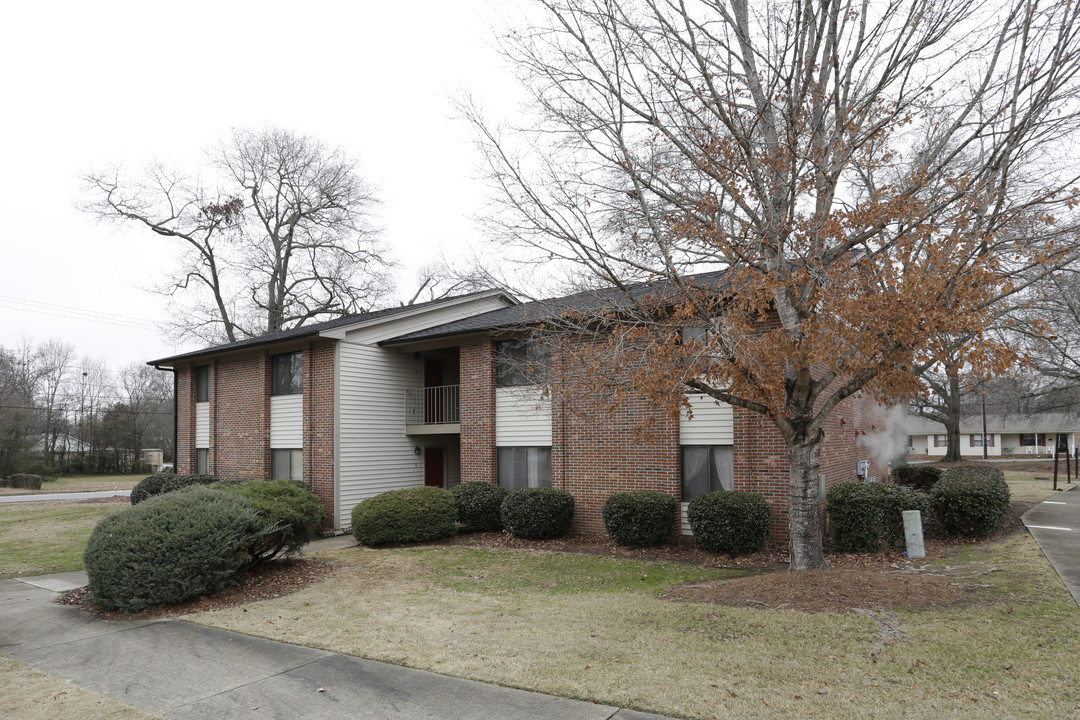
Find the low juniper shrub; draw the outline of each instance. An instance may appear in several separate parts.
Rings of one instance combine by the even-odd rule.
[[[501,517],[504,528],[516,537],[528,539],[546,539],[564,536],[569,532],[574,512],[574,498],[569,492],[553,488],[525,488],[510,493],[503,502],[501,508]]]
[[[322,504],[306,483],[283,479],[269,481],[249,481],[225,486],[229,491],[237,493],[251,504],[265,523],[265,534],[251,550],[251,564],[268,561],[280,556],[289,556],[295,554],[317,534],[321,526],[324,515]]]
[[[389,543],[412,542],[426,542],[454,535],[457,531],[457,510],[452,494],[444,489],[432,487],[418,487],[391,491],[364,500],[354,507],[351,517],[352,531],[358,542],[371,546]]]
[[[189,474],[185,475],[169,474],[156,474],[145,478],[135,485],[130,494],[130,501],[132,505],[136,505],[151,497],[185,488],[194,485],[209,485],[219,481],[213,475],[199,474]]]
[[[251,504],[237,494],[219,488],[192,487],[156,497],[103,518],[95,527],[85,548],[84,559],[93,601],[102,608],[133,612],[164,603],[175,603],[218,590],[232,583],[235,575],[249,561],[251,548],[261,540],[266,524]]]
[[[467,530],[475,532],[497,531],[502,529],[501,506],[503,502],[510,493],[507,489],[492,483],[473,481],[459,484],[451,489],[458,513],[458,520]]]
[[[689,504],[687,513],[695,544],[708,551],[735,554],[753,553],[764,548],[768,538],[771,525],[771,510],[769,504],[762,496],[751,493],[735,491],[719,491],[693,498]]]
[[[672,496],[661,492],[646,490],[612,494],[602,507],[602,515],[606,531],[617,544],[628,547],[658,547],[672,533],[677,510],[677,503]]]
[[[985,537],[991,535],[1010,509],[1010,492],[1001,469],[992,466],[970,465],[948,468],[931,492],[930,499],[942,532],[947,535],[957,535],[969,537]]]

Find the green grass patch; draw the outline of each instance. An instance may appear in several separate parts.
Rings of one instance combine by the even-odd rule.
[[[0,578],[38,575],[79,570],[83,569],[83,552],[91,531],[100,519],[129,506],[126,502],[104,503],[64,502],[22,502],[0,504]]]
[[[1070,675],[1080,648],[1080,613],[1029,535],[1019,534],[1001,542],[963,545],[955,556],[927,570],[968,586],[984,586],[963,606],[877,613],[877,621],[855,612],[834,615],[666,601],[664,591],[681,583],[720,580],[738,582],[737,574],[694,566],[553,553],[449,547],[411,548],[379,551],[348,549],[323,554],[341,567],[332,579],[289,596],[188,618],[209,625],[477,680],[676,716],[697,718],[848,717],[892,719],[915,717],[958,718],[1068,717],[1080,714],[1080,693]]]
[[[0,488],[0,495],[16,495],[61,493],[118,490],[131,490],[135,484],[146,476],[144,473],[137,475],[109,475],[61,477],[54,481],[43,482],[41,490]]]

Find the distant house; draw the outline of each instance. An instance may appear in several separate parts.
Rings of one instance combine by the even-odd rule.
[[[164,462],[164,452],[162,449],[154,448],[149,448],[140,450],[140,462],[144,464],[156,467],[162,465]]]
[[[785,446],[777,429],[760,415],[703,397],[689,397],[694,417],[675,418],[642,398],[623,398],[617,406],[605,393],[571,395],[554,383],[548,393],[522,370],[522,359],[558,367],[559,353],[536,355],[525,327],[550,316],[552,304],[522,303],[500,291],[490,291],[342,318],[153,361],[149,364],[176,372],[177,472],[257,479],[286,477],[308,481],[325,506],[328,528],[348,527],[352,508],[364,499],[389,490],[426,485],[447,488],[465,481],[493,482],[508,488],[551,487],[565,489],[575,496],[575,530],[603,532],[602,505],[613,492],[646,489],[669,493],[684,505],[695,495],[723,489],[761,493],[774,507],[774,536],[786,536],[789,471]],[[853,397],[843,402],[826,428],[826,441],[821,452],[821,496],[833,483],[884,476],[885,469],[871,451],[886,431],[884,410],[868,397]],[[564,308],[586,301],[583,294],[548,302]],[[643,440],[633,432],[638,423],[650,423],[652,437]]]
[[[1053,456],[1055,442],[1062,442],[1062,452],[1073,453],[1077,447],[1080,420],[1063,414],[1048,413],[1036,415],[986,415],[986,456]],[[940,423],[920,417],[909,417],[907,426],[909,441],[908,454],[938,457],[945,455],[947,443],[946,428]],[[963,417],[960,428],[960,455],[983,457],[983,431],[982,416]]]
[[[55,438],[46,434],[41,434],[31,451],[35,453],[44,453],[49,450],[50,444],[54,447],[54,451],[59,454],[72,453],[82,453],[89,452],[91,448],[89,444],[81,441],[70,435],[61,433],[56,435]]]

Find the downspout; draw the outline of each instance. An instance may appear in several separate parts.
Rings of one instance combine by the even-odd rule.
[[[178,475],[178,377],[175,368],[164,368],[159,365],[154,365],[155,370],[172,372],[173,378],[173,457],[173,473]]]

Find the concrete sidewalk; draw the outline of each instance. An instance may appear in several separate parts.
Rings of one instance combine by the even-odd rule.
[[[44,493],[0,496],[0,503],[38,502],[53,501],[74,501],[115,497],[129,497],[132,490],[116,490],[112,491],[95,491],[64,493]]]
[[[1080,606],[1080,485],[1074,485],[1028,510],[1021,519],[1067,587],[1076,602]]]
[[[0,581],[0,655],[155,714],[175,719],[277,718],[483,720],[663,720],[660,716],[499,687],[171,620],[149,621],[113,621],[55,602],[58,593],[86,584],[85,572]]]

